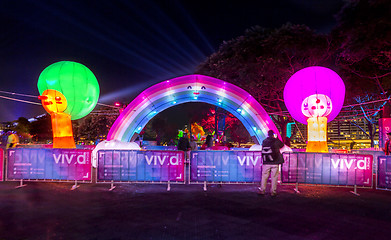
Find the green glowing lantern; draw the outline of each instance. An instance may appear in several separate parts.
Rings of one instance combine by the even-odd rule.
[[[96,78],[92,72],[85,66],[79,63],[68,61],[63,61],[52,64],[44,69],[40,75],[38,81],[38,89],[41,96],[45,90],[56,90],[65,96],[66,100],[66,108],[63,112],[70,115],[72,120],[80,119],[90,113],[96,105],[99,97],[99,86]]]

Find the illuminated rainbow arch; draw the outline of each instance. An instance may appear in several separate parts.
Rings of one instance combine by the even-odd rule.
[[[145,90],[132,101],[124,110],[116,120],[108,134],[107,140],[117,140],[126,142],[135,140],[133,139],[155,115],[166,109],[182,103],[191,102],[203,102],[218,106],[228,111],[238,118],[243,124],[252,137],[253,136],[261,143],[267,136],[268,130],[273,130],[281,138],[275,125],[267,113],[259,103],[246,91],[234,85],[215,78],[202,75],[187,75],[165,81],[152,86]]]

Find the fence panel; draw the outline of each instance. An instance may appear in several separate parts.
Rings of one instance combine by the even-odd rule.
[[[357,154],[368,154],[372,155],[374,160],[373,163],[373,169],[372,169],[374,174],[376,174],[378,169],[377,160],[379,156],[385,156],[385,154],[384,152],[379,150],[380,151],[370,150],[355,149],[350,151],[352,152],[350,153]]]
[[[32,180],[43,181],[47,180],[68,181],[91,181],[91,150],[69,149],[52,149],[22,148],[8,149],[7,172],[6,180]]]
[[[372,187],[372,167],[373,155],[353,154],[314,153],[310,153],[294,152],[292,153],[284,153],[285,162],[282,167],[282,183],[295,183],[318,184],[345,186],[351,186]]]
[[[4,171],[4,151],[1,147],[0,149],[0,181],[3,181]]]
[[[379,189],[391,190],[391,156],[379,156],[378,159],[378,169],[377,180],[377,184],[376,188]]]
[[[180,151],[147,151],[125,150],[98,150],[98,165],[97,182],[108,182],[112,181],[117,182],[178,182],[184,182],[184,152]]]
[[[243,182],[248,183],[261,182],[262,158],[260,151],[192,151],[190,161],[190,182],[194,183],[201,182],[231,183]]]

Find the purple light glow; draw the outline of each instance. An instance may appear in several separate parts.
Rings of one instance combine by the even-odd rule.
[[[332,121],[339,113],[343,105],[345,93],[345,86],[342,80],[336,72],[324,67],[314,66],[312,67],[305,68],[295,73],[288,81],[284,89],[284,101],[286,106],[292,117],[301,123],[307,124],[307,117],[302,112],[302,102],[308,97],[315,94],[323,94],[329,97],[332,103],[332,109],[328,117],[328,122]]]

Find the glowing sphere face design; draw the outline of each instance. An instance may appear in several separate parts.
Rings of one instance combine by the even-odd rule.
[[[66,107],[63,112],[70,115],[72,120],[75,120],[84,117],[92,111],[96,105],[99,97],[99,86],[96,78],[92,72],[85,66],[79,63],[67,61],[62,61],[53,64],[44,69],[40,75],[38,81],[38,89],[41,95],[43,94],[45,90],[55,90],[62,94],[60,102],[64,103],[64,99],[66,99]],[[50,112],[52,107],[49,108],[49,105],[46,105]],[[59,96],[57,92],[55,96]],[[54,100],[51,104],[55,104]]]
[[[345,93],[345,86],[341,78],[333,71],[324,67],[315,66],[311,67],[305,68],[295,73],[288,81],[284,89],[284,102],[289,112],[293,118],[303,124],[307,124],[308,115],[312,116],[328,114],[327,121],[330,122],[338,115],[343,105]],[[308,109],[303,112],[304,108],[303,103],[308,101],[304,99],[308,99],[314,95],[323,95],[327,96],[329,100],[322,100],[320,97],[319,100],[324,103],[323,107],[326,108],[326,112],[318,110],[315,112],[311,113],[312,109]],[[330,101],[330,112],[328,113],[327,105],[327,101]],[[310,99],[308,103],[310,106]],[[311,107],[315,105],[311,105]]]
[[[301,110],[304,115],[309,118],[312,117],[325,117],[329,115],[331,113],[332,109],[332,104],[331,99],[327,96],[323,94],[314,94],[304,99],[302,103]]]
[[[41,99],[42,103],[43,106],[46,111],[51,114],[52,113],[64,112],[67,107],[67,101],[64,95],[58,91],[49,89],[45,90],[39,98]]]

